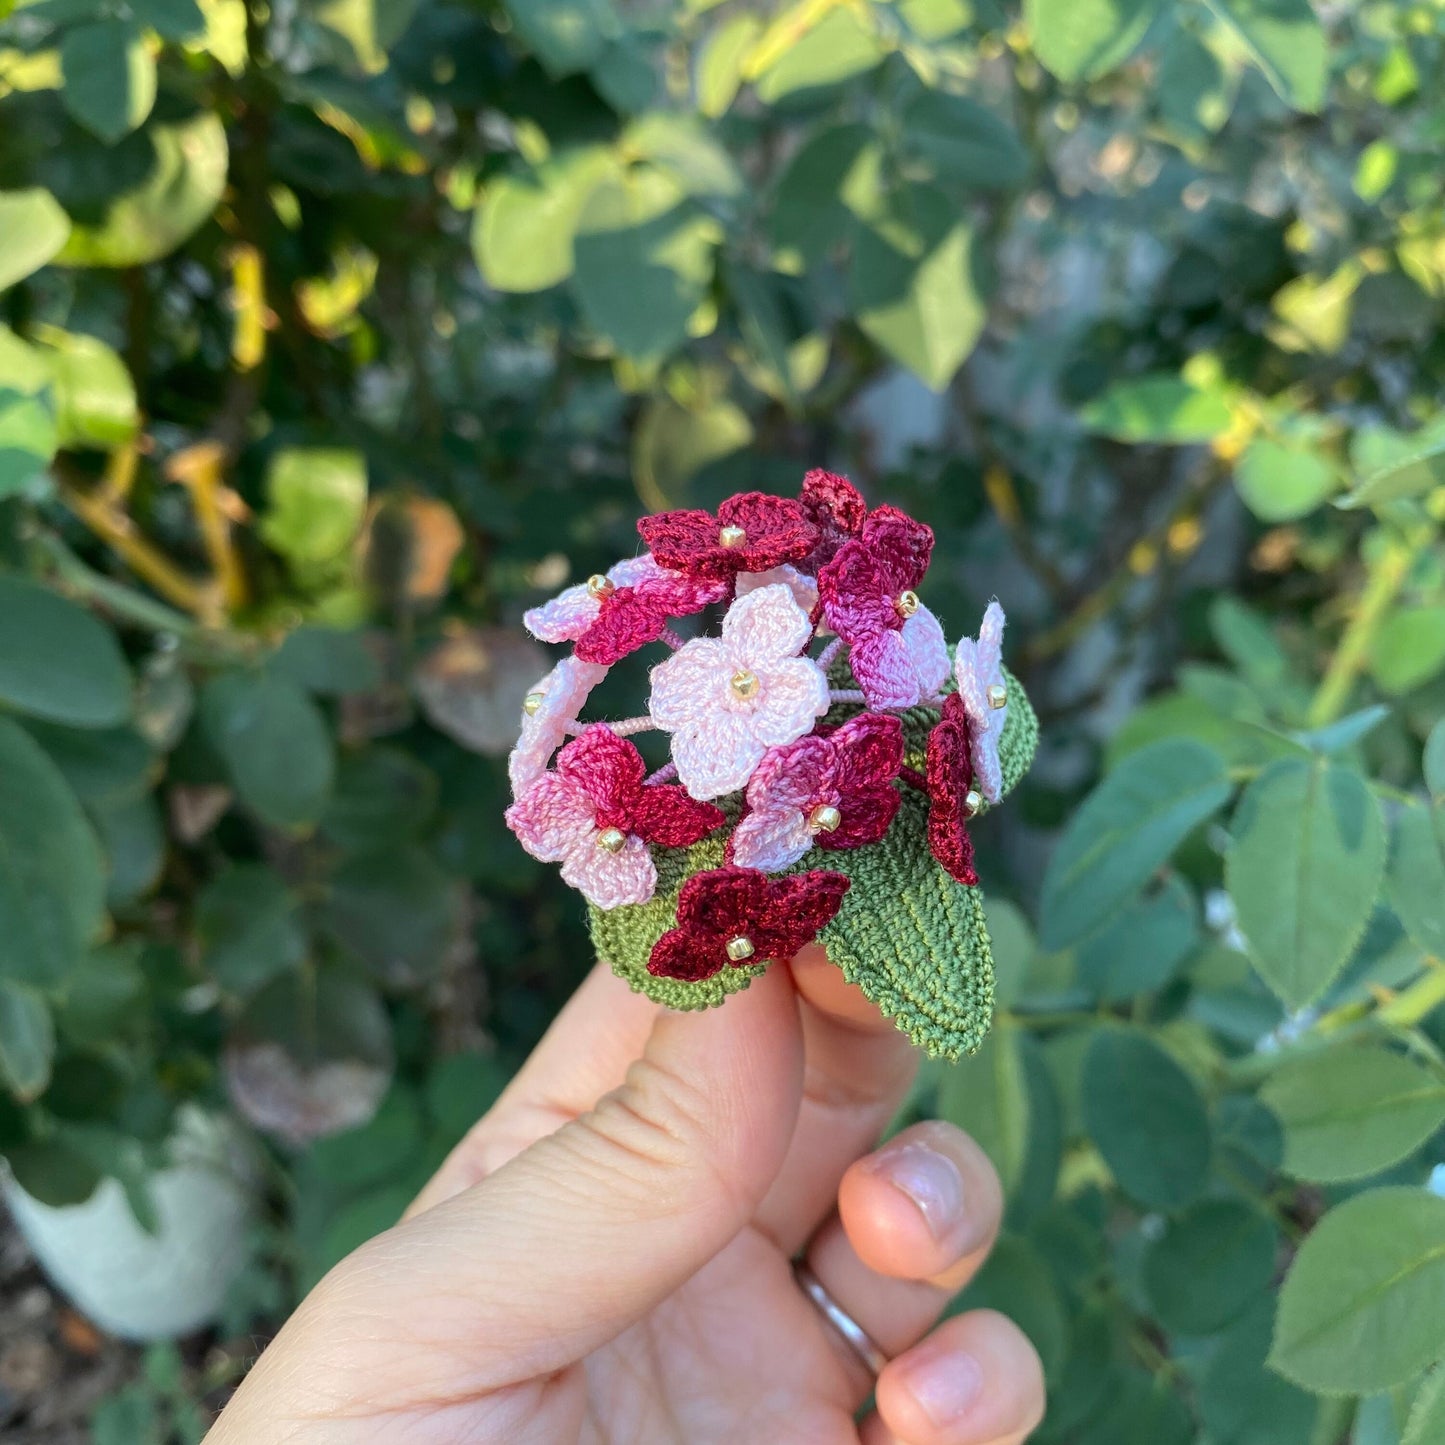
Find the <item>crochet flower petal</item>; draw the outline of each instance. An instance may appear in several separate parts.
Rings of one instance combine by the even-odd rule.
[[[964,638],[957,648],[954,668],[960,697],[967,716],[975,785],[989,802],[998,802],[1002,795],[1003,782],[999,748],[1008,712],[1007,705],[996,709],[989,704],[988,691],[993,686],[1007,686],[1000,659],[1005,621],[1004,611],[995,599],[986,610],[977,640]]]
[[[567,858],[579,839],[590,836],[595,832],[593,804],[585,792],[572,781],[550,772],[542,775],[506,810],[505,820],[528,853],[542,861],[557,862]]]
[[[747,788],[747,803],[752,810],[777,812],[800,809],[818,800],[833,765],[834,745],[831,739],[809,734],[787,745],[770,748],[753,773]]]
[[[834,780],[839,792],[846,796],[862,788],[883,786],[897,778],[904,761],[903,727],[899,717],[877,713],[864,713],[848,721],[829,736],[836,753]]]
[[[729,498],[719,507],[718,520],[724,526],[738,527],[744,530],[746,540],[738,550],[746,560],[745,570],[751,572],[766,571],[783,563],[799,561],[813,550],[818,540],[818,531],[798,501],[752,491]]]
[[[754,669],[772,659],[795,657],[806,645],[813,633],[808,614],[800,607],[787,586],[775,583],[748,593],[734,602],[722,621],[722,641],[738,665]]]
[[[685,883],[680,891],[677,912],[677,927],[696,933],[708,934],[725,940],[733,936],[766,910],[769,898],[768,881],[765,875],[755,870],[727,866],[696,874]]]
[[[560,751],[556,763],[556,772],[591,800],[594,811],[600,815],[616,812],[629,817],[634,798],[641,789],[646,775],[646,766],[635,745],[615,733],[606,723],[598,722],[591,725]],[[612,826],[613,819],[603,818],[599,826]]]
[[[672,978],[688,982],[700,982],[720,972],[728,962],[725,941],[712,935],[697,935],[682,929],[674,928],[663,934],[653,948],[647,964],[647,972],[656,977]]]
[[[917,611],[904,622],[902,633],[918,683],[921,696],[926,699],[937,697],[945,685],[951,669],[952,661],[942,627],[937,618],[926,606],[920,605]]]
[[[775,747],[792,742],[810,731],[817,720],[827,712],[830,704],[827,677],[811,659],[794,657],[768,664],[754,663],[753,670],[758,680],[757,694],[751,716],[753,736],[760,742],[759,758],[764,747]]]
[[[849,644],[854,644],[880,631],[900,629],[902,620],[895,604],[898,589],[872,550],[861,541],[850,541],[843,546],[832,560],[820,571],[818,579],[823,611],[830,627]]]
[[[717,520],[708,512],[696,509],[683,509],[642,517],[638,523],[638,529],[657,563],[662,567],[689,572],[695,557],[709,556],[717,549],[719,528]]]
[[[820,562],[828,560],[847,538],[859,535],[867,514],[867,505],[862,495],[845,477],[820,469],[812,469],[804,476],[801,501],[805,512],[820,530],[820,540],[816,554]]]
[[[934,534],[931,528],[916,521],[900,510],[890,505],[882,505],[869,515],[861,530],[861,541],[885,565],[893,590],[916,589],[921,583],[929,565],[934,544]]]
[[[818,585],[816,579],[800,571],[790,563],[764,572],[739,574],[736,584],[736,596],[741,597],[762,587],[781,584],[788,587],[799,606],[811,615],[818,603]]]
[[[816,938],[820,930],[835,916],[851,882],[845,875],[824,871],[812,871],[770,880],[767,906],[748,933],[759,957],[787,959]]]
[[[562,659],[553,670],[533,688],[530,695],[538,699],[536,711],[524,715],[519,740],[509,759],[509,773],[514,796],[518,796],[542,774],[553,754],[566,738],[568,726],[575,721],[592,689],[607,675],[608,668],[573,658]]]
[[[652,671],[649,710],[656,725],[667,731],[675,731],[725,706],[725,693],[733,668],[723,642],[713,638],[697,638],[687,643]]]
[[[740,820],[729,840],[728,860],[738,865],[771,873],[778,872],[802,858],[817,841],[809,828],[806,815],[796,808],[781,808],[776,810],[751,811]]]
[[[879,787],[865,787],[841,795],[839,805],[841,822],[833,832],[821,832],[812,840],[817,846],[826,850],[843,850],[872,845],[884,837],[901,805],[901,797],[896,787],[886,785]]]
[[[972,841],[968,831],[970,818],[965,805],[966,795],[973,783],[973,773],[969,753],[969,726],[963,699],[956,692],[946,699],[939,722],[930,733],[927,748],[927,776],[930,799],[928,841],[933,855],[951,876],[964,885],[977,885]]]
[[[591,595],[586,584],[579,584],[567,588],[547,603],[526,611],[523,616],[524,624],[531,634],[543,642],[560,643],[575,640],[590,626],[600,612],[600,601]]]
[[[594,621],[576,638],[576,655],[585,661],[605,665],[612,665],[644,646],[659,639],[667,628],[669,616],[647,592],[630,586],[619,588],[604,600]]]
[[[666,847],[678,848],[690,846],[726,823],[726,814],[714,805],[694,799],[681,786],[656,784],[642,788],[631,805],[631,829],[647,841]]]
[[[680,782],[695,799],[709,800],[742,790],[766,749],[766,744],[755,735],[751,715],[718,709],[680,727],[673,735],[672,754]]]
[[[910,652],[899,631],[882,631],[863,638],[853,645],[849,655],[850,665],[870,708],[897,710],[916,706],[920,699],[918,678]]]
[[[647,844],[638,836],[629,836],[621,849],[616,854],[597,845],[594,835],[573,848],[565,859],[561,872],[562,880],[578,890],[595,906],[605,909],[648,902],[652,897],[658,884],[656,867]]]

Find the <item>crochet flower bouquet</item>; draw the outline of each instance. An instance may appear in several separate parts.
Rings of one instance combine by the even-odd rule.
[[[532,856],[560,864],[563,879],[587,897],[596,949],[631,986],[675,1009],[712,1006],[815,938],[851,982],[929,1054],[953,1058],[978,1046],[992,1015],[993,969],[969,831],[971,820],[999,801],[1029,766],[1037,738],[1037,721],[1020,686],[1001,665],[1003,611],[991,603],[976,639],[966,637],[951,654],[939,622],[918,597],[934,544],[931,530],[889,505],[872,510],[842,477],[814,470],[796,501],[751,492],[726,501],[716,516],[692,509],[643,518],[638,527],[650,551],[568,590],[524,619],[536,637],[574,648],[527,697],[521,737],[509,763],[515,798],[506,821]],[[579,722],[584,703],[611,665],[644,646],[661,643],[671,652],[652,671],[648,713],[623,722]],[[630,735],[654,728],[670,735],[671,761],[651,776]],[[723,605],[720,635],[682,640],[672,622]]]

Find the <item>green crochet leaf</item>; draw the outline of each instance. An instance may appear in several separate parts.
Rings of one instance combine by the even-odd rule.
[[[851,851],[811,852],[789,871],[799,872],[821,867],[848,875],[853,884],[837,915],[820,936],[832,962],[916,1044],[933,1057],[954,1059],[977,1048],[990,1026],[993,1007],[993,966],[980,889],[957,884],[933,859],[926,838],[928,800],[914,788],[904,787],[902,806],[886,837],[875,846]],[[688,876],[723,864],[726,829],[686,850],[656,850],[659,888],[651,902],[606,911],[590,908],[591,934],[598,953],[634,989],[673,1009],[688,1010],[715,1006],[759,976],[765,965],[730,968],[698,984],[652,977],[645,968],[654,944],[674,924],[678,892]],[[1031,764],[1038,738],[1038,721],[1020,683],[1008,674],[1010,704],[1000,747],[1005,794],[1012,789]],[[917,708],[903,714],[907,764],[922,771],[928,734],[939,717],[935,709]],[[862,709],[851,704],[833,709],[826,721],[837,725]],[[722,800],[731,827],[741,809],[740,797]],[[835,685],[849,687],[852,680],[840,675]]]

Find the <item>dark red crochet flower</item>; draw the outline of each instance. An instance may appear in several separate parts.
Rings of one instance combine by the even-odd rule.
[[[967,800],[974,781],[970,756],[968,718],[962,697],[954,692],[944,702],[940,720],[930,733],[926,755],[927,781],[931,802],[927,829],[930,848],[937,861],[960,883],[976,886],[978,878],[974,865],[974,848],[967,828],[974,811]]]
[[[727,866],[690,877],[680,891],[676,923],[654,946],[648,964],[649,974],[692,982],[708,979],[726,967],[750,966],[794,956],[835,916],[851,880],[835,872],[818,871],[773,878],[755,869]]]
[[[867,505],[861,493],[846,478],[822,469],[812,469],[805,475],[801,497],[804,512],[819,529],[819,541],[809,561],[813,573],[833,557],[844,542],[860,533],[868,513]]]
[[[715,516],[702,510],[680,510],[643,517],[637,527],[661,566],[704,578],[730,579],[740,572],[761,572],[808,557],[818,542],[818,530],[799,501],[754,492],[736,495],[723,503]]]

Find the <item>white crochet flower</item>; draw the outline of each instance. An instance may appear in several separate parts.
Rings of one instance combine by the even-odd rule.
[[[735,600],[723,620],[721,637],[691,640],[653,671],[650,714],[658,727],[673,734],[672,755],[681,783],[693,797],[706,801],[743,788],[768,748],[785,745],[808,733],[830,704],[826,677],[813,660],[799,655],[813,634],[810,620],[785,583],[760,587]]]
[[[811,615],[819,600],[818,584],[815,578],[801,571],[791,564],[786,563],[767,571],[758,573],[739,573],[736,580],[735,595],[739,598],[763,587],[780,583],[788,586],[799,606]]]
[[[543,774],[553,754],[566,739],[568,727],[575,722],[590,692],[608,673],[608,667],[569,657],[559,662],[553,670],[530,690],[519,739],[509,758],[509,775],[515,799]]]
[[[977,788],[990,803],[999,802],[1003,787],[1000,745],[1008,710],[1006,701],[996,707],[990,699],[990,691],[994,690],[994,698],[1007,696],[1007,687],[1001,663],[1001,648],[1006,614],[995,599],[986,609],[977,640],[965,638],[958,643],[953,670],[969,721],[970,753]]]

